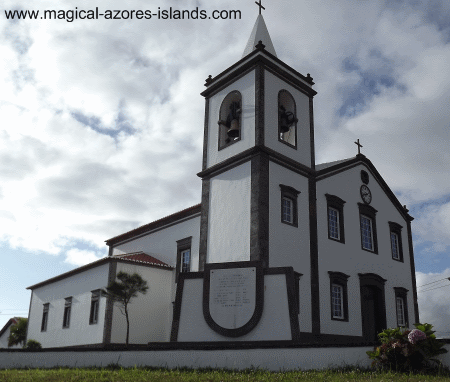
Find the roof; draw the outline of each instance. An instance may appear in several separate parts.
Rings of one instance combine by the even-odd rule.
[[[183,210],[162,218],[127,232],[114,237],[105,241],[108,246],[112,245],[148,232],[166,225],[174,223],[180,220],[188,218],[192,216],[201,212],[201,204],[198,204]]]
[[[8,320],[8,321],[0,331],[0,337],[5,333],[10,326],[16,324],[19,320],[20,319],[25,317],[14,317]]]
[[[332,162],[324,163],[316,166],[316,180],[319,181],[326,178],[347,170],[362,163],[371,171],[381,187],[393,204],[404,218],[406,220],[412,221],[415,218],[408,214],[408,210],[405,205],[403,207],[399,201],[370,160],[364,154],[359,154],[352,158]]]
[[[141,251],[138,252],[118,255],[114,255],[113,258],[123,259],[124,260],[128,260],[140,263],[152,264],[152,265],[171,268],[174,268],[169,265],[156,258]]]
[[[259,14],[256,21],[244,51],[242,57],[246,56],[254,50],[260,40],[265,46],[265,50],[272,54],[273,56],[277,57],[275,50],[273,45],[267,28],[263,16]]]
[[[110,257],[106,257],[64,273],[54,277],[28,287],[25,289],[30,289],[32,290],[64,279],[77,274],[84,272],[88,270],[114,261],[124,263],[137,263],[136,265],[148,266],[153,267],[164,268],[168,270],[173,270],[174,268],[152,256],[149,255],[143,252],[134,252],[132,253],[118,255]]]

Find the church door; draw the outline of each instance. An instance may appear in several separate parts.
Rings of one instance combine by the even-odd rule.
[[[362,305],[361,310],[362,316],[363,336],[366,341],[378,341],[377,334],[386,328],[385,310],[383,305],[382,290],[381,290],[375,286],[361,286],[361,299]]]

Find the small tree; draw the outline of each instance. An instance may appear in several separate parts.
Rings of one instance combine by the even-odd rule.
[[[19,318],[17,322],[10,327],[10,334],[8,338],[8,347],[9,347],[22,344],[23,346],[25,343],[27,333],[27,329],[28,319],[26,318]]]
[[[122,271],[117,274],[117,278],[119,281],[114,281],[104,290],[102,290],[103,293],[111,298],[113,302],[117,304],[122,314],[125,316],[127,324],[126,345],[128,348],[129,340],[129,317],[128,306],[133,298],[137,297],[138,293],[145,294],[148,289],[147,283],[139,274],[135,273],[131,275]]]

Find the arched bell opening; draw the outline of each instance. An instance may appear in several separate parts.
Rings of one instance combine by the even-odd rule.
[[[242,113],[242,97],[240,91],[232,91],[224,99],[220,108],[218,124],[219,126],[219,150],[227,146],[240,140],[241,139]]]
[[[279,141],[295,147],[297,146],[297,124],[298,120],[296,114],[296,106],[295,101],[292,95],[286,90],[281,90],[278,94],[278,133]]]

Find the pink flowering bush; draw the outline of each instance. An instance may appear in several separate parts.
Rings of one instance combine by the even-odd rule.
[[[435,336],[431,324],[413,324],[417,328],[409,331],[401,328],[387,329],[378,334],[381,344],[372,351],[367,352],[368,356],[373,360],[372,367],[400,371],[422,371],[433,368],[440,365],[440,361],[434,358],[436,355],[447,353],[447,350],[443,348],[444,344],[438,341]]]

